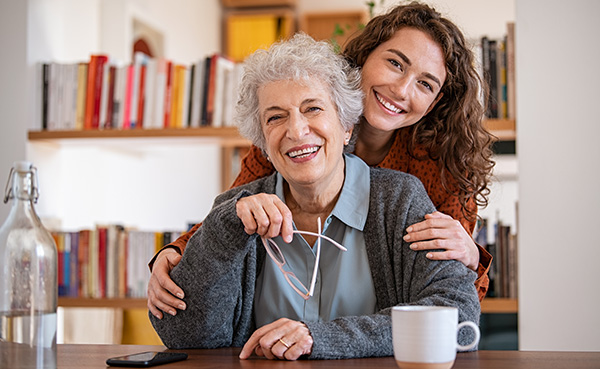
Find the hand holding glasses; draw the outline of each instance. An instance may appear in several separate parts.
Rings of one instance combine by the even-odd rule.
[[[317,237],[317,247],[315,264],[309,290],[305,285],[297,278],[293,272],[284,271],[283,266],[287,263],[281,251],[275,242],[270,238],[261,237],[262,243],[271,259],[276,263],[289,285],[303,298],[307,301],[312,296],[314,291],[320,258],[321,240],[322,238],[328,241],[343,251],[347,251],[346,248],[334,240],[326,236],[321,234],[321,220],[319,216],[318,221],[318,233],[311,232],[307,231],[293,230],[293,233],[309,235]],[[297,287],[296,284],[302,288],[302,290]]]

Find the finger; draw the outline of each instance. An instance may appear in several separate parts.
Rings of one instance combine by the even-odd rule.
[[[312,350],[313,340],[309,330],[304,323],[298,322],[294,322],[295,327],[292,332],[288,332],[282,339],[291,346],[284,352],[283,357],[288,360],[296,360],[302,356],[310,354]]]
[[[253,336],[255,335],[259,337],[258,342],[265,357],[272,360],[276,358],[283,359],[283,354],[287,348],[279,339],[284,336],[289,328],[284,327],[292,320],[281,318],[276,321],[266,325],[254,332]]]
[[[184,293],[182,289],[176,284],[173,281],[168,273],[165,273],[159,270],[156,270],[155,278],[158,283],[160,288],[156,288],[155,291],[159,295],[159,299],[163,294],[164,292],[168,292],[168,294],[164,296],[169,300],[167,302],[173,302],[173,306],[180,305],[178,304],[183,302],[180,300],[184,298]]]
[[[275,340],[270,349],[272,354],[279,359],[296,360],[302,355],[310,353],[312,349],[312,338],[308,329],[304,323],[287,319],[283,320],[279,320],[278,322],[283,323],[276,329],[274,329],[264,335],[261,341],[261,347],[263,341],[268,342]]]
[[[437,211],[434,212],[429,214],[427,214],[425,215],[425,219],[441,218],[452,219],[453,219],[452,217],[441,212]]]
[[[158,319],[162,319],[163,316],[161,311],[151,302],[150,298],[148,298],[147,302],[147,306],[152,315],[156,317]]]
[[[261,356],[262,352],[262,350],[258,344],[258,340],[254,337],[254,333],[243,347],[239,355],[239,358],[243,360],[248,359],[252,354],[254,352],[259,356]]]
[[[302,338],[293,344],[284,354],[284,358],[287,360],[298,360],[301,356],[310,354],[312,350],[313,341],[311,335],[307,335]]]
[[[258,226],[255,221],[254,215],[252,213],[249,206],[246,201],[246,198],[239,200],[236,205],[236,213],[238,217],[242,222],[244,226],[244,229],[247,234],[252,234],[256,233]]]
[[[402,238],[408,242],[414,242],[438,238],[445,239],[454,239],[459,240],[470,237],[458,221],[451,219],[430,219],[412,226],[407,229],[407,234]]]
[[[436,252],[428,252],[426,255],[427,258],[431,260],[458,260],[460,256],[459,254],[453,251],[438,251]]]
[[[284,217],[280,209],[280,206],[275,202],[270,202],[272,203],[265,204],[264,208],[268,218],[268,224],[265,225],[267,229],[264,235],[265,237],[272,238],[277,236],[281,234],[281,229]]]
[[[261,346],[260,341],[266,332],[267,332],[274,326],[276,322],[274,322],[261,327],[256,330],[251,336],[243,347],[239,355],[240,359],[246,359],[251,356],[252,352],[256,352],[258,354],[259,350],[266,357],[269,350]]]
[[[280,201],[277,204],[279,210],[282,216],[282,219],[280,232],[282,237],[284,241],[288,243],[292,241],[293,235],[293,221],[292,214],[286,204]]]
[[[414,224],[406,228],[407,233],[412,233],[434,228],[445,228],[455,226],[456,221],[451,218],[439,217],[429,217],[422,221]]]

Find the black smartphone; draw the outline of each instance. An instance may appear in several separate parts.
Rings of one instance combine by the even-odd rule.
[[[110,366],[142,367],[149,367],[163,364],[187,359],[188,355],[184,353],[162,352],[152,351],[138,353],[116,357],[107,359],[106,364]]]

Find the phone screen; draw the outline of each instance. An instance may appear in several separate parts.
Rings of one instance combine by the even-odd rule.
[[[151,351],[139,353],[110,358],[106,361],[107,365],[116,366],[141,367],[148,367],[167,363],[187,359],[187,354],[183,353],[159,352]]]

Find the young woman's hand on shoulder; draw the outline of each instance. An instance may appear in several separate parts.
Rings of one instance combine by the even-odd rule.
[[[479,251],[471,236],[463,227],[460,222],[447,215],[440,212],[434,212],[425,216],[425,220],[408,227],[404,240],[411,243],[410,248],[414,250],[443,250],[441,251],[432,251],[427,254],[427,257],[432,260],[457,260],[461,262],[470,269],[476,271],[479,264]]]

